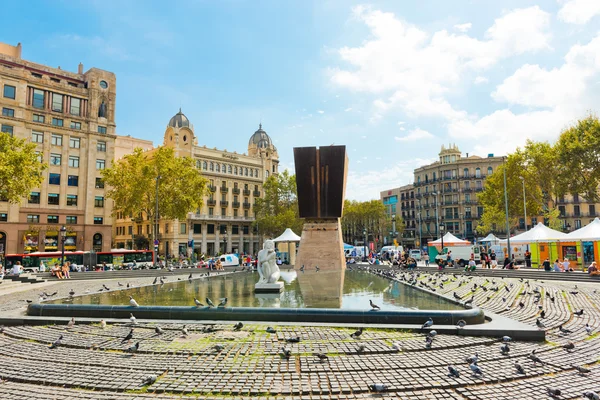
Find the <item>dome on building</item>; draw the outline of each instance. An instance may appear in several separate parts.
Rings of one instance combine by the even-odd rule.
[[[170,119],[168,126],[173,127],[190,127],[190,123],[188,118],[182,113],[181,108],[180,108],[179,112]]]
[[[249,146],[254,145],[259,148],[267,148],[272,147],[272,143],[271,139],[268,135],[262,128],[262,124],[259,124],[259,128],[251,137],[249,141]]]

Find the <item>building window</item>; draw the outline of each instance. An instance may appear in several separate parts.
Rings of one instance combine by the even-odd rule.
[[[203,161],[202,165],[202,169],[205,170],[207,170],[207,165],[208,165],[206,161]]]
[[[226,208],[221,208],[221,214],[222,216],[226,216]]]
[[[37,114],[33,114],[33,122],[44,123],[45,123],[45,116],[43,115]]]
[[[248,168],[244,168],[244,175],[247,176],[248,176]]]
[[[9,117],[14,117],[14,109],[8,108],[3,108],[2,111],[2,116]]]
[[[231,174],[232,172],[232,166],[230,165],[228,165],[228,173]]]
[[[209,207],[208,210],[208,214],[209,216],[213,216],[214,214],[214,209],[213,207]]]
[[[52,118],[52,125],[62,127],[64,126],[64,120],[62,119],[56,118]]]
[[[33,215],[29,214],[28,216],[27,214],[27,223],[39,223],[39,215]]]
[[[62,135],[56,134],[52,134],[51,137],[51,144],[55,146],[62,146],[63,140],[63,139]]]
[[[40,192],[31,192],[28,199],[28,203],[31,204],[40,204]]]
[[[96,168],[97,170],[101,170],[105,169],[105,160],[99,159],[97,159],[96,162]]]
[[[81,130],[81,123],[79,122],[71,121],[70,124],[70,128],[76,130]]]
[[[45,108],[45,94],[44,90],[34,89],[33,94],[33,107],[41,109]]]
[[[50,173],[49,176],[49,184],[56,185],[60,185],[60,181],[61,175],[57,173]]]
[[[79,116],[80,114],[81,100],[77,98],[71,98],[70,110],[70,114],[72,115]]]
[[[78,187],[78,176],[70,175],[68,175],[68,186],[77,187]]]
[[[66,195],[67,201],[67,206],[77,206],[78,199],[78,195],[68,194]]]
[[[3,96],[6,98],[15,99],[16,97],[16,88],[15,86],[5,85],[4,86]]]
[[[214,164],[212,161],[210,164],[210,171],[214,171]]]
[[[265,177],[268,178],[269,176],[269,171],[267,170],[265,170]]]
[[[0,222],[7,222],[8,220],[7,213],[0,213]]]
[[[238,217],[238,209],[234,209],[233,211],[233,215],[234,217]]]
[[[0,131],[4,133],[8,133],[9,135],[13,136],[13,126],[7,125],[2,124],[0,130]]]
[[[52,224],[58,224],[59,220],[59,217],[56,215],[48,215],[47,218],[47,223]]]
[[[106,142],[104,141],[98,141],[97,144],[97,151],[100,152],[106,152]]]
[[[216,172],[220,172],[220,164],[217,163],[216,166]]]
[[[68,165],[69,167],[78,168],[79,168],[79,157],[77,156],[69,156],[69,160]]]
[[[59,205],[59,194],[53,193],[49,193],[48,196],[48,205]]]
[[[252,169],[250,169],[249,173],[250,171],[250,177],[253,177],[254,173],[254,170]]]
[[[94,217],[94,224],[97,225],[102,225],[103,223],[103,217]]]
[[[94,206],[97,207],[104,207],[104,197],[102,196],[95,196]]]
[[[104,183],[102,179],[103,178],[97,177],[95,179],[95,187],[99,189],[103,189],[104,187]]]
[[[238,175],[238,168],[236,165],[234,168],[234,175]]]
[[[107,133],[107,128],[102,126],[98,126],[98,133],[105,134]]]
[[[574,219],[575,229],[580,229],[581,227],[581,221],[580,219],[576,219],[575,221]]]
[[[50,165],[61,165],[61,154],[51,153],[50,156]]]
[[[490,165],[487,170],[487,174],[488,176],[492,174],[493,173],[493,169]]]
[[[77,216],[66,216],[66,223],[69,224],[77,224]]]
[[[81,138],[71,137],[70,136],[69,143],[70,148],[80,148],[80,139]]]
[[[52,98],[52,111],[59,112],[63,112],[63,95],[55,93],[53,93]]]
[[[187,232],[187,224],[185,223],[181,223],[180,226],[180,234],[186,234]]]

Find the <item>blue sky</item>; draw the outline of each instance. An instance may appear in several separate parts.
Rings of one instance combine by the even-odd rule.
[[[23,58],[76,72],[78,62],[117,73],[117,133],[149,139],[160,145],[167,121],[181,108],[194,125],[199,144],[245,153],[248,139],[261,122],[276,144],[283,167],[293,168],[293,146],[347,144],[350,163],[347,198],[363,200],[379,197],[379,191],[413,182],[412,169],[435,160],[442,144],[457,143],[464,154],[507,154],[528,139],[554,141],[562,129],[590,112],[598,112],[600,101],[600,0],[468,0],[374,1],[367,3],[347,1],[157,1],[145,0],[65,1],[28,1],[25,14],[19,1],[3,4],[3,12],[14,17],[3,19],[2,43],[23,43]]]

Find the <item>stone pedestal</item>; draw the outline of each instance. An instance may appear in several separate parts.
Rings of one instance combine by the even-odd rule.
[[[298,270],[304,265],[305,271],[314,270],[317,265],[320,270],[344,270],[346,266],[340,220],[336,219],[308,220],[304,223],[300,244],[296,258],[295,269]]]
[[[262,283],[264,284],[259,283],[255,284],[255,293],[279,293],[283,290],[284,286],[284,282],[278,281],[274,283]]]

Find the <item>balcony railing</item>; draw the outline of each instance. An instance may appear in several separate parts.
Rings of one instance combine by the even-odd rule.
[[[226,193],[230,190],[228,189],[230,188],[221,186],[220,189],[221,193]]]
[[[194,213],[189,213],[188,216],[190,219],[199,220],[219,220],[242,221],[253,221],[255,217],[235,216],[231,216],[213,215]]]
[[[253,191],[254,198],[255,197],[260,197],[260,191]]]
[[[210,206],[215,206],[216,204],[216,200],[212,199],[208,199],[207,201],[207,205]]]
[[[215,192],[216,190],[216,186],[213,185],[209,185],[208,187],[211,192]]]
[[[232,202],[232,207],[235,208],[239,208],[240,206],[240,202],[234,202],[236,201]]]
[[[229,202],[225,200],[221,200],[220,203],[221,206],[223,207],[227,207],[229,203]]]
[[[245,209],[249,209],[251,207],[251,203],[245,202],[243,204],[243,208]]]
[[[243,193],[245,196],[249,196],[251,192],[249,189],[245,189],[244,188]]]
[[[238,188],[233,188],[232,191],[233,194],[240,194],[240,189]]]

